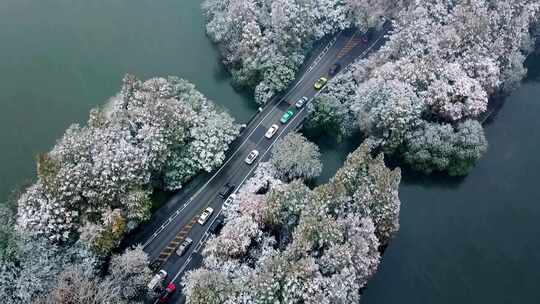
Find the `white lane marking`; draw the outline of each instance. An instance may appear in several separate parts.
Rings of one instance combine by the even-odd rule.
[[[208,185],[222,170],[234,157],[249,140],[251,136],[256,130],[265,120],[269,115],[273,113],[276,108],[291,95],[292,95],[294,90],[299,86],[311,70],[307,70],[304,74],[296,83],[276,104],[261,120],[253,129],[239,147],[207,182],[193,195],[190,198],[181,208],[176,210],[175,214],[174,214],[166,220],[166,224],[162,224],[160,228],[158,229],[157,234],[154,233],[151,238],[146,241],[143,245],[143,248],[146,248],[172,221],[174,219],[192,202],[196,196],[198,196]],[[339,32],[336,38],[332,39],[319,56],[325,55],[332,46],[337,42],[337,38],[343,33]],[[315,60],[312,64],[313,68],[320,63],[320,59],[319,62],[315,63]]]
[[[175,281],[183,272],[189,263],[192,259],[192,255],[190,255],[179,270],[179,272],[172,278],[171,282],[174,283]]]
[[[310,65],[307,70],[306,73],[308,73],[312,71],[315,67],[322,59],[330,49],[337,41],[338,38],[342,35],[343,31],[340,31],[337,36],[335,36],[323,50]]]

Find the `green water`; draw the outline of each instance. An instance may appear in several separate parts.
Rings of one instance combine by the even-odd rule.
[[[0,4],[0,143],[0,197],[5,198],[11,190],[34,176],[34,154],[49,150],[70,123],[86,121],[89,109],[102,103],[118,91],[123,74],[128,72],[144,78],[160,75],[176,75],[189,79],[205,94],[232,113],[239,121],[246,121],[255,111],[255,107],[248,97],[233,90],[229,84],[229,77],[220,64],[217,52],[205,36],[199,0],[2,0]],[[414,303],[540,303],[540,295],[536,287],[540,281],[540,245],[538,241],[540,212],[540,160],[539,129],[540,99],[540,60],[533,60],[529,66],[534,76],[506,100],[506,104],[486,130],[490,145],[489,152],[468,177],[462,180],[443,178],[421,178],[405,174],[400,193],[402,201],[401,230],[384,255],[380,270],[366,289],[363,303],[373,304]],[[325,169],[319,181],[327,180],[357,143],[348,141],[338,145],[327,139],[320,139]]]
[[[234,91],[229,84],[229,77],[220,63],[217,51],[205,35],[199,1],[187,0],[1,0],[0,5],[0,140],[2,147],[0,154],[0,198],[5,198],[11,190],[34,176],[34,154],[49,150],[70,124],[86,121],[89,109],[103,103],[118,91],[124,73],[132,73],[141,78],[157,76],[176,75],[189,79],[207,96],[226,108],[240,121],[246,121],[256,110],[255,105],[245,96]]]
[[[372,304],[387,303],[435,303],[439,304],[472,303],[540,303],[540,293],[538,289],[540,278],[540,189],[539,185],[540,177],[540,98],[540,56],[529,62],[530,78],[514,93],[506,99],[503,107],[491,123],[486,126],[486,133],[490,146],[487,155],[481,160],[468,177],[462,180],[432,179],[405,176],[400,189],[400,196],[402,200],[401,229],[386,252],[379,271],[365,292],[364,303]]]

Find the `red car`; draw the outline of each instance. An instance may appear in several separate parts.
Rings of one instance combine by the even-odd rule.
[[[171,281],[167,286],[165,290],[159,299],[159,303],[166,303],[169,299],[171,295],[175,292],[176,288],[176,287]]]

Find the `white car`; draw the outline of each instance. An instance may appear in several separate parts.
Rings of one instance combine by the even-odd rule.
[[[167,276],[167,272],[164,270],[160,270],[151,280],[147,286],[150,290],[154,290]]]
[[[258,157],[259,153],[257,150],[252,150],[246,158],[245,161],[248,165],[251,165],[255,160]]]
[[[210,216],[211,216],[213,212],[213,208],[209,207],[204,210],[199,219],[198,222],[201,225],[205,225],[205,224]]]
[[[223,204],[223,205],[222,209],[225,210],[229,209],[233,203],[234,201],[235,195],[233,194],[231,195],[227,198]]]
[[[279,128],[279,126],[275,124],[273,124],[267,131],[265,134],[265,137],[269,139],[273,137],[273,136],[277,131]]]
[[[300,109],[301,108],[308,102],[308,98],[304,96],[302,98],[298,100],[295,104],[296,108]]]

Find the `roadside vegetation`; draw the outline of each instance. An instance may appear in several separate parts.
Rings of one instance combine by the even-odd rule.
[[[206,0],[203,5],[203,10],[207,20],[207,33],[212,40],[219,45],[224,63],[230,69],[235,86],[253,88],[256,102],[263,104],[275,94],[286,89],[303,62],[307,53],[316,41],[324,37],[354,25],[364,30],[377,25],[383,15],[396,12],[407,0],[382,0],[378,1],[368,0],[319,0],[309,1],[287,0]]]
[[[149,271],[147,257],[141,248],[131,249],[120,255],[110,256],[124,235],[149,218],[151,205],[150,194],[154,188],[173,190],[179,189],[193,176],[203,171],[210,171],[223,162],[228,145],[238,136],[239,128],[228,114],[218,109],[188,82],[175,77],[151,79],[143,82],[128,74],[124,79],[121,91],[103,106],[92,110],[87,125],[72,125],[49,153],[39,155],[37,165],[37,181],[0,211],[0,234],[3,240],[0,246],[0,297],[7,303],[135,303],[146,293]]]
[[[380,260],[380,247],[386,245],[399,227],[398,219],[400,206],[398,195],[400,169],[390,170],[385,166],[382,154],[372,158],[368,145],[362,145],[348,157],[344,165],[329,182],[312,190],[297,179],[287,182],[280,180],[281,173],[270,163],[262,163],[257,169],[255,174],[240,190],[231,209],[227,210],[226,224],[219,235],[209,240],[203,252],[203,267],[188,273],[184,282],[184,290],[189,304],[247,303],[358,303],[361,289],[376,271]]]
[[[305,1],[289,0],[207,0],[203,6],[207,21],[207,33],[221,48],[224,63],[229,67],[235,84],[254,89],[255,101],[262,103],[286,88],[292,80],[314,42],[323,37],[353,26],[364,32],[369,28],[378,27],[386,20],[392,20],[393,28],[385,45],[370,57],[354,64],[352,70],[340,75],[329,83],[327,90],[310,105],[311,116],[308,127],[341,139],[359,132],[369,143],[411,168],[428,174],[437,170],[459,176],[466,175],[488,149],[481,122],[487,114],[489,97],[507,93],[517,86],[526,73],[523,63],[527,55],[534,50],[537,43],[539,7],[538,1],[530,0],[491,1],[443,0],[414,1],[330,0]]]
[[[270,163],[274,166],[277,177],[285,181],[289,181],[297,179],[311,180],[319,176],[322,170],[322,164],[320,160],[320,154],[318,146],[308,141],[305,137],[298,133],[290,133],[277,141],[271,152],[271,156]]]
[[[540,4],[536,1],[513,0],[509,1],[454,1],[430,0],[414,2],[394,17],[393,28],[384,47],[370,57],[355,63],[350,71],[340,75],[329,83],[326,91],[317,98],[311,106],[312,116],[310,124],[342,139],[357,129],[374,146],[398,159],[412,168],[427,173],[441,171],[460,176],[466,175],[487,150],[487,144],[481,122],[489,110],[489,97],[507,93],[517,87],[527,72],[523,65],[526,56],[534,50]],[[330,118],[321,118],[331,111]]]
[[[251,179],[241,188],[226,216],[226,223],[220,235],[211,238],[205,248],[203,267],[188,273],[183,287],[189,303],[358,303],[362,289],[379,266],[381,251],[399,228],[399,169],[390,170],[383,161],[386,154],[421,172],[443,171],[451,175],[466,175],[488,147],[480,121],[489,109],[489,97],[513,90],[527,72],[522,63],[538,44],[540,2],[532,0],[491,1],[401,0],[206,0],[203,5],[209,37],[217,43],[236,86],[253,88],[256,102],[262,104],[288,87],[316,40],[353,26],[364,32],[392,19],[393,28],[381,50],[353,64],[351,69],[331,80],[325,91],[309,104],[310,118],[305,127],[341,139],[360,133],[365,140],[329,182],[311,189],[306,185],[322,171],[319,149],[299,134],[293,133],[278,141],[269,162],[260,164]],[[87,124],[71,126],[50,151],[37,156],[37,180],[7,204],[0,206],[0,298],[7,303],[142,303],[149,278],[148,259],[140,247],[112,254],[124,235],[149,218],[153,189],[177,190],[198,173],[213,170],[225,160],[225,152],[240,130],[231,117],[205,98],[190,82],[174,77],[139,80],[129,74],[124,78],[121,91],[104,105],[91,111]]]
[[[243,186],[235,197],[235,206],[227,211],[226,224],[219,235],[209,240],[204,250],[203,267],[189,273],[183,285],[188,303],[358,303],[361,289],[376,271],[380,258],[380,251],[397,231],[400,201],[398,197],[399,169],[392,171],[385,166],[382,155],[386,154],[417,170],[428,174],[439,170],[455,176],[465,176],[488,149],[481,123],[488,111],[489,97],[513,90],[525,75],[524,60],[537,44],[540,3],[532,0],[491,1],[441,0],[415,1],[346,1],[328,0],[308,1],[282,0],[207,0],[203,6],[207,21],[207,34],[217,43],[237,85],[253,88],[256,102],[263,104],[290,84],[315,40],[353,26],[364,32],[391,19],[393,25],[384,46],[369,57],[355,62],[350,69],[334,78],[317,98],[309,104],[310,117],[306,124],[311,133],[329,135],[340,140],[359,133],[365,140],[328,183],[310,190],[304,183],[313,174],[302,169],[301,162],[314,163],[310,167],[318,169],[317,153],[300,154],[303,139],[294,133],[277,144],[270,161],[259,166],[254,177]]]

